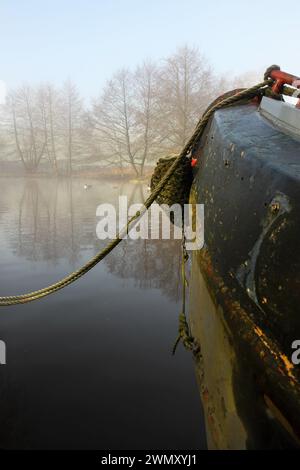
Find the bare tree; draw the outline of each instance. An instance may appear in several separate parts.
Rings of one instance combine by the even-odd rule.
[[[90,129],[87,125],[86,112],[81,98],[75,86],[68,80],[60,91],[50,84],[44,84],[34,87],[24,86],[16,90],[12,90],[8,95],[4,118],[1,126],[5,131],[9,139],[14,145],[15,153],[22,162],[26,172],[31,173],[37,171],[41,160],[45,157],[48,161],[54,173],[59,175],[59,162],[67,160],[67,173],[72,174],[73,161],[75,157],[84,158],[91,149],[90,134]]]
[[[140,168],[140,175],[143,175],[144,168],[146,161],[152,160],[157,157],[160,149],[161,140],[159,127],[160,121],[160,113],[158,97],[159,78],[158,67],[153,62],[144,62],[143,65],[138,67],[134,75],[134,82],[135,102],[134,106],[136,127],[135,132],[137,152]]]
[[[9,112],[8,127],[10,132],[13,137],[17,153],[27,172],[32,173],[36,171],[44,154],[47,141],[43,126],[43,120],[41,110],[38,105],[37,93],[32,87],[24,86],[13,92],[10,93],[7,100],[7,108]]]
[[[62,98],[61,105],[61,111],[60,122],[61,132],[63,139],[63,145],[65,154],[68,164],[68,174],[72,176],[74,158],[82,152],[81,130],[82,130],[84,115],[84,110],[83,101],[75,85],[69,80],[64,84],[61,94]]]
[[[100,98],[94,102],[93,111],[93,119],[98,137],[102,140],[103,146],[107,155],[108,161],[117,160],[122,163],[130,164],[137,176],[139,173],[137,159],[137,148],[135,144],[135,135],[136,127],[134,107],[133,80],[132,74],[127,70],[123,69],[116,73],[110,81],[106,85]]]
[[[58,167],[58,156],[57,151],[59,147],[59,102],[60,104],[59,93],[52,84],[41,85],[39,89],[39,102],[46,141],[45,151],[50,164],[57,176],[59,172]]]
[[[164,65],[161,70],[160,79],[160,88],[161,128],[162,138],[166,147],[175,152],[182,148],[191,134],[198,119],[212,98],[211,94],[213,78],[212,72],[206,61],[201,55],[197,49],[185,46],[177,50],[175,54],[165,60]]]
[[[121,168],[125,165],[130,165],[137,176],[142,176],[146,161],[157,153],[158,143],[160,139],[159,132],[157,128],[158,122],[159,108],[157,99],[158,71],[156,64],[149,62],[145,62],[132,74],[127,70],[120,70],[108,83],[99,99],[94,103],[93,116],[96,132],[104,147],[108,162],[118,161]]]

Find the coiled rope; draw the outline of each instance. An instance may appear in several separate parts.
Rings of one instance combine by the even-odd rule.
[[[74,282],[85,274],[106,257],[122,240],[129,230],[134,224],[148,209],[157,197],[184,158],[187,158],[202,135],[206,126],[214,112],[222,108],[228,107],[237,103],[250,100],[253,98],[264,94],[267,87],[274,82],[270,78],[250,88],[246,89],[215,104],[205,113],[199,121],[192,136],[178,156],[145,202],[143,208],[130,218],[127,224],[109,244],[79,269],[73,272],[57,282],[44,288],[27,293],[18,295],[0,297],[0,306],[7,306],[27,303],[42,298],[63,288]]]

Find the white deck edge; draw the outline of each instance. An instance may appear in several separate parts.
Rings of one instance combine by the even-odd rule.
[[[260,114],[270,121],[281,130],[285,131],[298,137],[300,137],[300,110],[294,106],[288,103],[280,101],[265,97],[263,97],[259,110]]]

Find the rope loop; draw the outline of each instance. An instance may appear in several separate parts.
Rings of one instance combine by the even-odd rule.
[[[192,352],[195,358],[198,358],[200,351],[200,346],[196,340],[191,333],[186,314],[186,286],[188,285],[186,275],[186,264],[189,258],[188,253],[186,249],[184,232],[183,231],[182,242],[182,259],[181,263],[182,291],[182,308],[181,312],[179,316],[178,325],[178,335],[172,350],[172,355],[175,355],[178,346],[181,341],[186,350]]]

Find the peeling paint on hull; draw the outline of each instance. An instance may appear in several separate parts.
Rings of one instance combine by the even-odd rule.
[[[255,106],[249,105],[218,111],[214,117],[194,154],[198,161],[191,196],[191,201],[205,204],[205,248],[192,256],[191,298],[190,318],[192,331],[202,348],[202,358],[196,369],[206,416],[209,448],[277,448],[298,447],[300,434],[300,370],[290,362],[292,341],[300,338],[300,255],[300,143],[277,129],[260,116]]]

